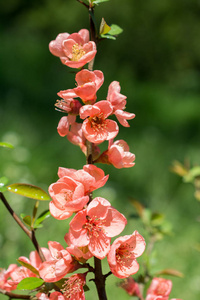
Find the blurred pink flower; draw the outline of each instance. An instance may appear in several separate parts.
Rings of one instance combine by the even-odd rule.
[[[76,267],[69,252],[65,249],[63,247],[60,243],[51,241],[49,241],[48,244],[51,255],[51,259],[42,263],[39,269],[39,273],[42,279],[46,282],[55,282],[61,279],[68,273],[76,269]]]
[[[134,279],[130,276],[129,277],[123,280],[119,285],[119,287],[120,287],[126,291],[130,296],[136,296],[140,298],[141,295],[138,283],[136,283]]]
[[[89,41],[89,31],[86,29],[82,29],[77,33],[70,34],[66,33],[62,33],[57,36],[55,40],[51,41],[49,45],[49,49],[52,54],[59,57],[61,59],[62,63],[72,68],[79,68],[83,66],[94,58],[96,54],[96,45],[93,41]]]
[[[64,299],[77,300],[85,300],[85,296],[83,287],[86,283],[86,274],[74,274],[66,280],[63,286],[64,287],[62,290],[64,297]]]
[[[128,120],[133,119],[135,116],[135,114],[123,111],[125,109],[126,103],[126,96],[125,96],[121,94],[120,93],[121,88],[119,82],[115,81],[113,81],[110,85],[108,90],[107,101],[109,101],[111,103],[113,110],[113,114],[115,114],[120,124],[125,127],[130,127],[130,126],[127,121]]]
[[[11,266],[10,264],[7,270],[5,269],[0,269],[0,289],[2,289],[8,291],[14,290],[17,287],[13,285],[10,285],[8,282],[9,277],[10,277],[12,272],[16,270],[19,267],[15,264],[11,264]]]
[[[86,246],[88,245],[88,248],[93,255],[102,260],[108,253],[110,249],[110,242],[111,238],[121,233],[126,225],[127,221],[125,217],[115,209],[111,207],[110,203],[104,198],[97,197],[90,202],[87,208],[77,213],[70,223],[69,238],[72,244],[79,247]]]
[[[147,295],[146,300],[157,300],[159,299],[164,300],[168,300],[169,298],[170,293],[172,288],[172,282],[173,281],[162,278],[158,278],[154,277],[152,281],[150,286],[147,291]]]
[[[83,166],[83,169],[78,170],[66,168],[59,167],[58,174],[59,178],[62,178],[63,176],[67,176],[83,184],[85,189],[85,193],[87,194],[103,186],[104,186],[108,179],[109,175],[105,175],[104,171],[94,165],[90,164]]]
[[[125,278],[131,275],[136,273],[139,269],[139,265],[136,260],[137,257],[141,256],[145,249],[145,242],[143,237],[136,231],[134,231],[132,235],[128,235],[120,237],[115,240],[111,246],[110,250],[107,257],[110,268],[112,273],[116,276],[120,278]]]
[[[50,185],[49,188],[49,193],[52,199],[49,206],[51,214],[51,215],[57,219],[62,220],[68,218],[75,212],[80,210],[86,205],[89,200],[89,196],[85,194],[85,189],[83,184],[67,176],[63,176],[65,177],[60,178],[57,182]]]
[[[81,119],[85,119],[83,123],[82,128],[84,134],[87,140],[93,143],[99,144],[106,140],[109,140],[113,138],[117,135],[119,130],[118,126],[116,122],[106,118],[110,115],[111,115],[113,110],[111,105],[108,101],[104,100],[100,101],[93,105],[86,105],[81,107],[80,112],[80,117]]]
[[[67,115],[69,116],[65,116],[61,118],[58,125],[57,130],[60,136],[64,137],[65,136],[68,134],[70,126],[71,125],[75,122],[76,118],[76,116],[72,115]]]
[[[40,293],[36,294],[37,299],[40,300],[65,300],[65,298],[62,293],[58,292],[53,292],[53,294],[52,292],[48,298],[48,295],[44,293]]]

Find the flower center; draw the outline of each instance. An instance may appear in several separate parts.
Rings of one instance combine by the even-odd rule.
[[[116,251],[116,259],[117,263],[121,265],[122,267],[126,265],[125,264],[130,260],[133,260],[134,258],[134,254],[132,252],[132,247],[130,247],[130,245],[126,243],[127,244],[122,244]]]
[[[73,61],[77,61],[80,60],[81,57],[85,55],[85,53],[86,53],[78,43],[75,43],[72,48],[72,56],[71,60]]]
[[[73,192],[71,191],[66,191],[65,190],[64,195],[66,202],[70,202],[71,201],[73,196]]]
[[[104,232],[104,231],[102,227],[102,226],[104,222],[96,217],[97,216],[89,217],[91,216],[86,216],[87,221],[83,226],[84,229],[87,229],[89,237],[94,236],[97,238],[99,237],[100,233]]]
[[[70,299],[71,297],[75,298],[73,297],[82,291],[82,284],[83,286],[81,279],[78,278],[74,276],[71,276],[66,282],[63,286],[64,287],[62,291],[63,291],[64,295],[64,296],[66,299]]]
[[[105,120],[103,116],[103,113],[100,114],[96,116],[92,117],[89,118],[89,119],[91,126],[94,130],[98,132],[99,131],[103,130],[107,127],[107,123],[106,125]]]

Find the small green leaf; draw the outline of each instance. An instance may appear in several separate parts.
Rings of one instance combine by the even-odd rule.
[[[0,192],[3,192],[7,190],[7,187],[5,186],[8,182],[8,179],[4,176],[0,178]]]
[[[118,35],[123,32],[123,29],[117,25],[115,24],[113,24],[109,27],[111,27],[111,30],[107,33],[110,35],[114,36]]]
[[[30,215],[26,215],[28,216],[23,217],[23,220],[26,225],[31,226],[31,224],[32,220]]]
[[[14,147],[12,144],[4,142],[0,142],[0,147],[4,147],[8,148],[13,149]]]
[[[21,265],[25,267],[31,271],[35,274],[39,276],[39,273],[37,269],[36,269],[31,265],[25,262],[20,260],[21,259],[17,259],[17,260]]]
[[[97,5],[104,2],[108,2],[110,0],[95,0],[93,1],[92,2],[92,3]]]
[[[49,217],[50,217],[50,212],[51,211],[47,210],[45,211],[41,214],[40,215],[35,222],[34,227],[35,228],[39,228],[40,226],[39,227],[40,223],[41,223],[46,219]]]
[[[44,282],[45,281],[41,279],[36,277],[27,277],[29,278],[25,278],[18,284],[17,289],[20,290],[32,290],[36,288],[41,286]]]
[[[100,34],[101,38],[111,39],[112,40],[116,40],[116,38],[114,36],[110,35],[106,34],[108,35],[101,34],[101,36]]]
[[[7,187],[8,191],[18,194],[19,194],[26,197],[38,200],[45,201],[50,200],[50,198],[48,194],[40,188],[36,186],[27,184],[19,183],[14,183],[16,184],[12,184]]]
[[[184,182],[192,182],[195,178],[196,177],[200,176],[200,166],[196,166],[194,167],[188,171],[188,173],[184,176],[183,177]]]

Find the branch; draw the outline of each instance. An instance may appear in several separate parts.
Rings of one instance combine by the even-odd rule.
[[[23,223],[21,220],[16,214],[8,203],[4,195],[0,191],[0,198],[7,209],[17,223],[22,229],[30,239],[32,242],[40,257],[43,263],[45,260],[45,258],[39,245],[37,241],[35,236],[35,232],[33,228],[33,230],[29,230]]]
[[[31,299],[31,296],[27,295],[22,295],[13,293],[0,289],[0,294],[3,294],[7,296],[11,299]]]

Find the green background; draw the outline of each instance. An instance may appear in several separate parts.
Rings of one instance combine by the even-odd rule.
[[[135,199],[151,209],[165,214],[173,229],[173,234],[156,244],[151,261],[153,271],[158,271],[164,268],[174,268],[184,273],[184,278],[173,278],[173,288],[171,296],[183,299],[198,300],[200,295],[199,254],[195,246],[200,242],[199,231],[199,204],[193,195],[195,190],[192,185],[182,183],[181,179],[169,171],[173,160],[189,160],[192,166],[200,164],[199,148],[200,144],[200,26],[199,18],[200,2],[193,0],[150,0],[146,1],[128,0],[111,0],[96,8],[97,24],[103,16],[108,24],[117,24],[125,30],[115,41],[105,40],[100,43],[95,61],[95,68],[103,71],[105,78],[104,84],[98,92],[98,101],[106,98],[108,86],[114,80],[119,81],[122,87],[121,92],[127,96],[127,111],[136,113],[136,118],[130,122],[131,128],[120,127],[118,138],[126,140],[130,146],[131,152],[136,154],[136,164],[133,168],[118,170],[111,166],[100,165],[110,177],[105,187],[95,193],[106,198],[130,220],[123,234],[131,234],[135,229],[148,238],[139,220],[133,218],[135,211],[130,200]],[[57,180],[57,170],[59,166],[80,169],[85,163],[85,158],[78,147],[71,145],[66,138],[61,138],[57,133],[56,127],[62,114],[54,110],[54,105],[58,91],[74,87],[74,73],[48,52],[48,43],[62,32],[76,32],[83,28],[89,28],[87,9],[74,0],[45,0],[41,1],[9,0],[0,4],[0,89],[0,141],[10,142],[16,147],[12,150],[0,148],[0,176],[8,176],[9,183],[24,182],[38,185],[47,191],[49,185]],[[6,212],[4,206],[0,203],[0,266],[6,268],[20,256],[28,256],[33,249],[31,243]],[[51,218],[46,221],[44,228],[36,232],[40,245],[47,247],[48,240],[55,240],[65,245],[63,238],[68,229],[68,221],[59,221]],[[16,212],[30,214],[34,201],[6,192],[5,195]],[[124,291],[114,287],[119,280],[110,275],[107,285],[108,299],[130,299]],[[48,203],[41,203],[40,212],[48,207]],[[94,299],[93,293],[87,292],[86,299]],[[104,268],[108,270],[106,261]],[[142,256],[139,261],[142,265]]]

